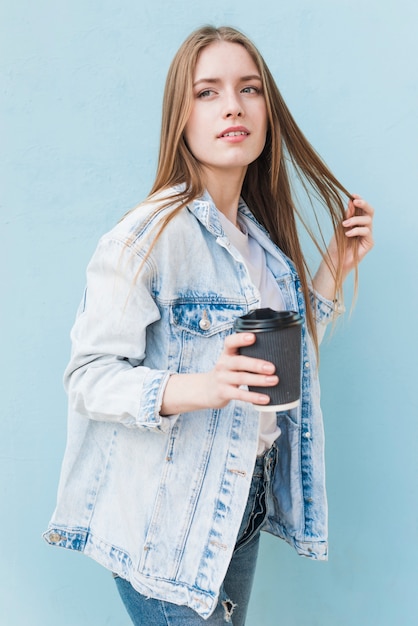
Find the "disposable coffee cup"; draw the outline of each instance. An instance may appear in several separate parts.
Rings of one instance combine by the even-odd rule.
[[[254,358],[260,358],[272,362],[275,366],[275,372],[279,378],[279,383],[273,387],[249,386],[250,391],[270,395],[270,403],[266,405],[254,405],[261,411],[283,411],[298,407],[300,400],[301,364],[301,344],[302,318],[296,311],[275,311],[269,308],[261,308],[236,319],[234,325],[235,332],[248,332],[256,334],[256,340],[254,344],[240,348],[239,353]]]

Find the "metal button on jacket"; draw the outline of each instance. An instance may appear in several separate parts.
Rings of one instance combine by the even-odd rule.
[[[202,318],[199,322],[199,327],[203,330],[207,330],[211,327],[211,323],[209,319],[208,318],[206,310],[205,312],[204,310]]]

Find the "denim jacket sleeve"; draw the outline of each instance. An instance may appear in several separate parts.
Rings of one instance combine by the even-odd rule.
[[[69,409],[94,420],[119,422],[130,428],[148,428],[166,430],[170,419],[159,415],[163,393],[171,372],[153,369],[142,364],[146,356],[146,328],[161,317],[151,293],[153,270],[150,263],[142,264],[142,260],[126,242],[103,237],[87,269],[87,283],[85,296],[72,331],[72,356],[64,376],[64,382],[69,398]]]
[[[341,303],[337,301],[332,301],[325,298],[311,287],[310,290],[310,302],[316,323],[318,342],[320,344],[325,334],[327,326],[330,322],[335,320],[340,314],[344,313],[345,309]]]

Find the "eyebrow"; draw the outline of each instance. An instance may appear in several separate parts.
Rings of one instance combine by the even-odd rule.
[[[218,78],[202,78],[193,83],[193,87],[194,87],[201,83],[207,83],[211,84],[220,83],[222,79]],[[248,75],[241,77],[240,76],[239,82],[245,82],[253,80],[257,80],[261,82],[261,76],[257,74],[251,74],[253,75]]]

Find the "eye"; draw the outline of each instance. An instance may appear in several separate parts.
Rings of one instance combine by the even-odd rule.
[[[253,94],[257,94],[261,93],[261,91],[258,87],[252,86],[246,86],[248,87],[244,87],[241,91],[243,93]]]
[[[214,93],[213,90],[209,89],[205,89],[197,94],[197,97],[202,99],[210,97]]]

